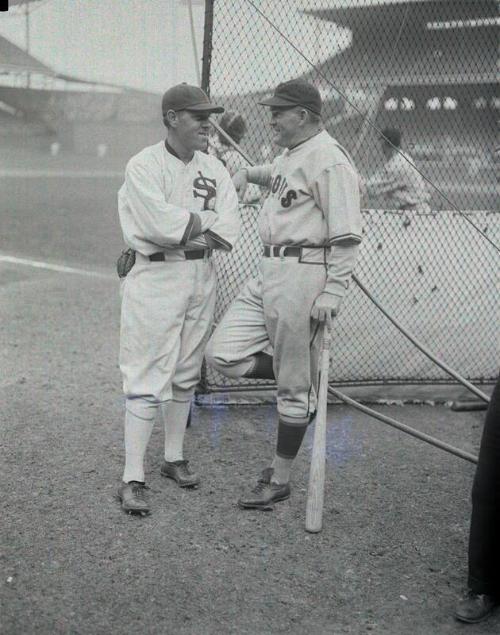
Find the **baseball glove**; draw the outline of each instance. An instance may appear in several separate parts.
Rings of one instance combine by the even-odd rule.
[[[135,250],[129,248],[122,251],[117,261],[116,267],[119,278],[125,278],[132,268],[134,266],[136,257],[135,254]]]

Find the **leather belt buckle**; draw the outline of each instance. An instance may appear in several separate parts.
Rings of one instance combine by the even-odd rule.
[[[186,260],[193,260],[209,258],[211,254],[211,250],[209,249],[202,249],[198,250],[186,251],[184,252]]]

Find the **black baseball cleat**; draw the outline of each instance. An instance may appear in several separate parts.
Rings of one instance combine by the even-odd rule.
[[[121,484],[117,493],[119,499],[123,510],[130,514],[139,514],[143,516],[150,514],[150,507],[145,497],[145,490],[149,489],[144,483],[136,481],[129,481],[131,482]]]
[[[186,488],[194,488],[198,487],[200,480],[199,476],[191,471],[188,466],[188,460],[177,460],[179,461],[170,462],[164,461],[160,471],[162,476],[175,480],[179,487]]]
[[[468,623],[477,623],[487,618],[494,610],[497,605],[497,603],[492,596],[484,594],[476,594],[471,591],[469,591],[465,598],[459,602],[455,610],[454,615],[457,620]]]
[[[271,478],[273,473],[273,468],[265,468],[255,487],[251,491],[248,495],[243,495],[238,501],[238,506],[243,509],[258,509],[264,511],[273,511],[275,502],[283,501],[289,498],[291,490],[289,484],[279,484],[271,482]]]

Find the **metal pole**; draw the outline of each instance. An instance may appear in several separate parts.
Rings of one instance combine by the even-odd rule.
[[[478,463],[478,457],[462,450],[454,447],[431,436],[416,430],[412,428],[363,405],[330,386],[328,392],[342,401],[367,414],[387,424],[427,443],[443,450],[449,453],[464,459],[472,463]]]
[[[192,4],[192,0],[188,0],[188,6],[190,23],[191,35],[193,50],[194,61],[196,74],[199,84],[200,80],[200,72],[196,39],[193,14]]]
[[[29,6],[30,0],[25,0],[25,30],[26,48],[26,52],[30,55],[30,11]],[[27,74],[27,82],[26,87],[29,88],[30,86],[30,72],[28,69]]]
[[[201,87],[209,96],[210,92],[210,72],[212,49],[213,28],[214,12],[214,0],[205,0],[204,38],[203,45],[202,66]]]

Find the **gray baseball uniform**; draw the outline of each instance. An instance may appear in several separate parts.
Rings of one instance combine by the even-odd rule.
[[[318,323],[311,320],[311,309],[317,296],[324,291],[341,298],[345,293],[362,232],[358,176],[345,150],[324,130],[292,148],[285,150],[272,164],[248,169],[248,180],[271,189],[259,216],[259,230],[265,249],[258,276],[247,283],[219,324],[208,344],[206,353],[209,363],[228,376],[252,376],[260,352],[273,352],[273,368],[278,386],[278,408],[280,420],[294,424],[307,422],[316,408],[316,374],[319,343],[316,336]]]

